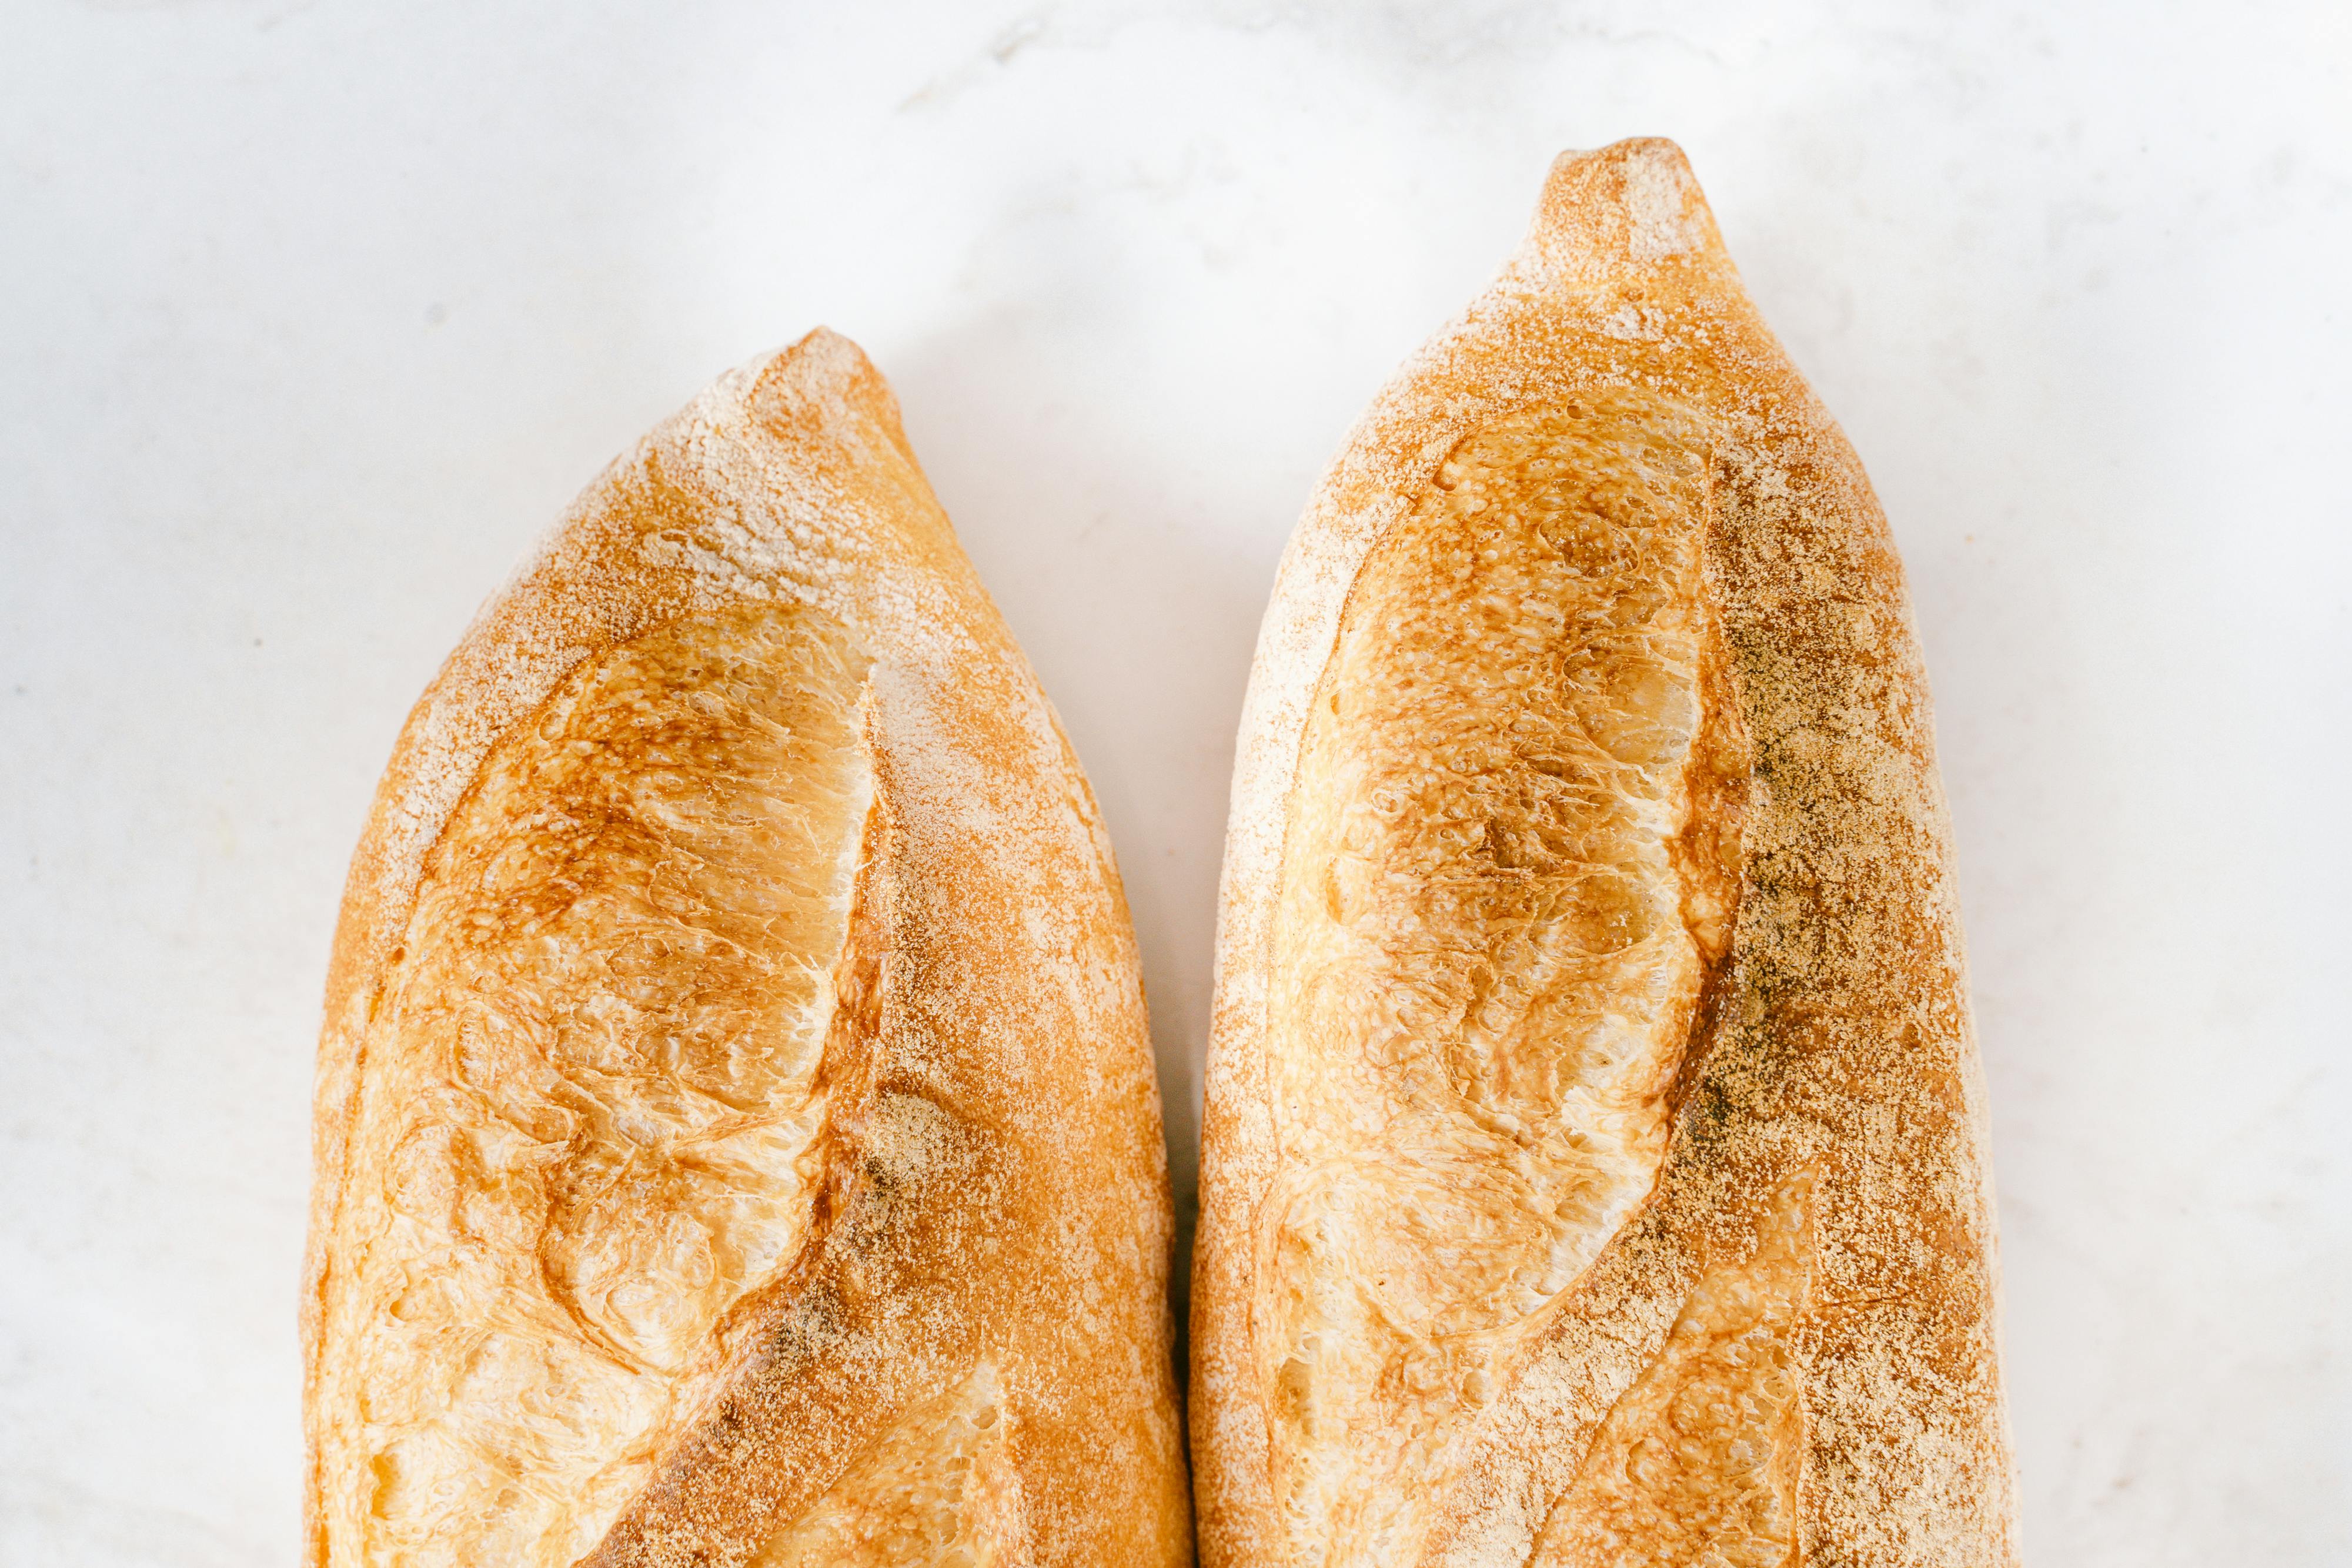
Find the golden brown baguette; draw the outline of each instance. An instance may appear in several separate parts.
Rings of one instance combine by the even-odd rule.
[[[2015,1562],[1983,1110],[1926,688],[1896,555],[1860,464],[1748,300],[1680,152],[1649,140],[1558,161],[1529,237],[1493,287],[1410,363],[1357,426],[1292,538],[1262,634],[1243,723],[1224,876],[1192,1339],[1197,1524],[1207,1568],[2000,1565]]]
[[[720,382],[610,468],[478,619],[407,721],[353,864],[332,962],[321,1051],[307,1291],[308,1561],[315,1568],[924,1564],[1172,1564],[1189,1561],[1189,1526],[1164,1286],[1171,1227],[1160,1117],[1129,919],[1095,804],[1067,741],[916,465],[887,387],[852,343],[824,331]]]

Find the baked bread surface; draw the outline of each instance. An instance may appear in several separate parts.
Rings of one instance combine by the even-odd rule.
[[[1680,152],[1648,140],[1559,160],[1528,240],[1494,285],[1382,392],[1320,486],[1285,557],[1244,714],[1226,860],[1193,1311],[1193,1447],[1202,1553],[1211,1568],[1288,1565],[2001,1564],[2016,1561],[1983,1112],[1924,677],[1895,550],[1859,462],[1749,304]]]
[[[1057,723],[918,470],[886,384],[848,341],[823,331],[722,381],[607,471],[475,623],[405,727],[353,865],[332,961],[320,1069],[312,1227],[304,1306],[309,1563],[328,1565],[1129,1564],[1187,1562],[1189,1526],[1164,1289],[1171,1226],[1159,1113],[1130,925],[1094,800]]]

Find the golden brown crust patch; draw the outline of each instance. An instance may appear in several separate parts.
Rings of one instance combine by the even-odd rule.
[[[1784,1193],[1752,1256],[1710,1268],[1701,1276],[1658,1354],[1610,1412],[1566,1491],[1553,1506],[1538,1538],[1530,1568],[1619,1568],[1624,1562],[1722,1564],[1722,1568],[1783,1568],[1796,1560],[1796,1496],[1801,1462],[1802,1430],[1796,1329],[1808,1302],[1812,1258],[1808,1184],[1801,1179]]]
[[[753,605],[720,615],[671,622],[577,667],[537,713],[503,737],[429,856],[405,939],[372,1003],[363,1084],[353,1107],[353,1158],[328,1242],[342,1268],[320,1345],[327,1394],[360,1417],[328,1432],[329,1521],[370,1557],[568,1562],[585,1550],[644,1474],[724,1313],[794,1256],[808,1228],[824,1105],[816,1075],[872,784],[856,715],[869,658],[837,621],[802,605]]]
[[[912,1412],[858,1457],[827,1493],[765,1546],[751,1568],[899,1568],[911,1563],[939,1563],[943,1568],[1019,1568],[1034,1561],[1011,1422],[1005,1417],[992,1367],[983,1362],[964,1383]]]
[[[1359,572],[1306,727],[1276,921],[1267,1080],[1285,1170],[1259,1209],[1255,1333],[1279,1505],[1298,1553],[1377,1561],[1410,1553],[1468,1423],[1505,1382],[1547,1311],[1647,1193],[1664,1151],[1668,1095],[1731,913],[1719,848],[1721,789],[1695,786],[1706,677],[1721,654],[1700,598],[1701,461],[1666,438],[1622,442],[1622,413],[1580,407],[1507,419],[1465,441]]]

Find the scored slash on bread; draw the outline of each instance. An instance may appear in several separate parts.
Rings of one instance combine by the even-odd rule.
[[[2012,1489],[1997,1344],[1997,1275],[1983,1108],[1926,686],[1893,542],[1858,460],[1748,301],[1685,160],[1670,142],[1637,140],[1555,163],[1529,237],[1493,286],[1408,364],[1358,424],[1293,535],[1262,632],[1241,731],[1223,890],[1192,1331],[1197,1521],[1205,1568],[1600,1568],[1635,1563],[1995,1565],[2015,1563]]]
[[[1176,1564],[1190,1556],[1165,1284],[1172,1220],[1131,925],[1097,808],[1066,737],[914,462],[887,387],[852,343],[822,331],[720,382],[605,472],[477,621],[404,727],[354,861],[335,947],[320,1061],[313,1205],[305,1295],[308,1562],[316,1568],[405,1565],[792,1568],[871,1563]]]

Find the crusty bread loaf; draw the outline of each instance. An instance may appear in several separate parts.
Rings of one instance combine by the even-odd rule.
[[[1224,879],[1193,1324],[1196,1519],[1206,1568],[1999,1565],[2015,1561],[1983,1113],[1927,700],[1897,559],[1863,469],[1748,300],[1679,151],[1647,140],[1558,162],[1529,238],[1493,287],[1411,362],[1358,425],[1293,538],[1262,635],[1242,730]]]
[[[920,1564],[1171,1564],[1189,1560],[1189,1528],[1165,1291],[1171,1219],[1160,1118],[1129,920],[1093,799],[1063,733],[915,465],[887,387],[851,343],[824,332],[723,380],[606,472],[477,622],[407,722],[352,867],[328,988],[307,1293],[308,1560],[315,1568]]]

